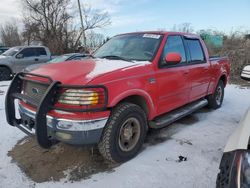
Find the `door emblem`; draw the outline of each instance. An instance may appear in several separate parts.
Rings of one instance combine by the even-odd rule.
[[[34,94],[38,94],[39,93],[39,89],[37,88],[32,88],[32,93]]]
[[[151,78],[148,79],[148,80],[150,84],[155,84],[156,83],[156,79],[153,77]]]

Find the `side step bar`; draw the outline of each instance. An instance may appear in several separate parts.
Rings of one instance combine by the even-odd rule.
[[[188,104],[185,106],[178,109],[174,110],[159,117],[150,122],[149,123],[149,127],[152,128],[156,129],[158,128],[162,128],[184,117],[191,114],[192,113],[197,110],[204,107],[208,104],[208,101],[205,99],[201,99],[201,100]]]

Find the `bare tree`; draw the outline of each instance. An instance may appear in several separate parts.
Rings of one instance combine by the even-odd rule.
[[[184,32],[190,33],[194,32],[194,30],[191,23],[182,23],[178,25],[174,25],[172,29],[173,31]]]
[[[82,36],[83,38],[83,44],[86,48],[86,41],[87,43],[86,36],[86,32],[97,28],[102,28],[107,26],[111,24],[111,20],[109,15],[108,12],[102,12],[101,10],[95,9],[88,5],[81,6],[80,1],[81,0],[78,0],[80,12],[81,22],[82,27],[78,35],[78,39],[77,37],[76,43],[78,43]]]
[[[101,28],[110,24],[110,18],[107,12],[103,12],[98,10],[93,9],[88,6],[81,6],[80,8],[83,18],[83,28],[81,29],[73,22],[75,21],[73,17],[69,12],[72,11],[69,5],[72,0],[21,0],[23,5],[24,11],[23,10],[24,18],[24,29],[23,36],[27,44],[35,43],[39,42],[49,47],[53,53],[57,53],[57,54],[74,51],[78,47],[82,45],[80,40],[82,36],[86,36],[86,32],[97,28]],[[84,37],[83,44],[86,44],[86,37]]]
[[[70,1],[71,0],[22,0],[23,5],[24,9],[24,36],[29,44],[32,40],[39,41],[43,44],[48,46],[54,53],[63,53],[65,45],[64,44],[65,37],[68,33],[68,28],[69,23],[72,18],[67,11],[67,7]]]
[[[27,18],[25,19],[24,20],[24,29],[22,33],[22,34],[24,41],[25,44],[30,45],[41,38],[40,35],[39,28],[39,24],[37,23],[35,23],[28,18]]]
[[[21,45],[21,38],[18,29],[17,23],[14,21],[10,22],[8,22],[4,25],[0,27],[0,37],[2,42],[5,46],[9,46],[9,47]]]
[[[95,31],[91,31],[87,33],[86,36],[86,44],[88,49],[91,50],[91,51],[96,49],[102,45],[105,39],[104,35],[97,33],[93,32]]]
[[[218,55],[226,55],[229,57],[230,61],[229,60],[231,67],[230,74],[230,78],[231,82],[236,83],[240,82],[240,75],[242,70],[245,65],[249,65],[250,63],[250,52],[249,54],[250,48],[250,42],[247,38],[243,37],[248,33],[244,33],[244,31],[233,31],[228,35],[224,38],[223,48],[222,46],[217,54]]]

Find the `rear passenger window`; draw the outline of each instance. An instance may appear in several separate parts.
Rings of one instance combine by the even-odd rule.
[[[203,62],[205,59],[202,47],[199,40],[195,39],[187,39],[185,40],[189,49],[190,53],[191,62]]]
[[[161,59],[161,65],[163,65],[167,62],[165,62],[165,57],[168,53],[173,52],[179,53],[181,55],[182,59],[181,63],[186,62],[186,57],[185,50],[181,36],[168,36],[167,41],[165,45],[163,53]]]
[[[46,50],[43,48],[36,48],[37,54],[38,56],[47,55]]]

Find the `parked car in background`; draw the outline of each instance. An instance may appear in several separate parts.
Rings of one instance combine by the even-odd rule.
[[[89,58],[90,55],[86,54],[76,53],[69,53],[71,54],[66,54],[59,56],[57,56],[46,63],[42,63],[31,65],[25,68],[24,71],[25,72],[29,72],[34,70],[38,68],[43,65],[47,64],[48,63],[58,63],[66,61],[81,60],[88,58]]]
[[[46,62],[50,60],[51,59],[51,55],[50,51],[47,47],[41,46],[17,46],[19,47],[15,47],[11,48],[0,55],[0,81],[4,80],[8,80],[15,74],[21,71],[26,67],[33,64],[37,64]]]
[[[19,73],[13,80],[6,95],[6,117],[9,124],[17,127],[28,134],[32,134],[34,129],[38,143],[41,147],[48,148],[56,141],[77,145],[98,145],[99,150],[105,159],[117,163],[126,161],[137,155],[142,147],[148,128],[157,129],[164,127],[185,116],[207,105],[214,109],[221,108],[224,96],[224,90],[228,80],[230,69],[227,57],[210,58],[206,46],[199,36],[193,34],[173,32],[139,32],[119,35],[112,38],[97,50],[91,58],[81,61],[74,61],[70,63],[50,63],[28,73]],[[21,119],[17,119],[15,115],[15,99],[19,100],[18,107]]]
[[[220,171],[217,177],[217,188],[250,188],[250,107],[241,121],[239,126],[229,139],[224,150],[223,156],[221,160],[220,167]],[[241,78],[245,80],[250,81],[250,64],[243,69],[241,74]]]
[[[0,56],[2,54],[10,48],[8,47],[0,47]]]
[[[49,63],[55,63],[67,61],[74,60],[80,60],[88,58],[89,56],[88,54],[74,53],[68,53],[70,54],[66,54],[59,56],[58,56],[48,62]]]

